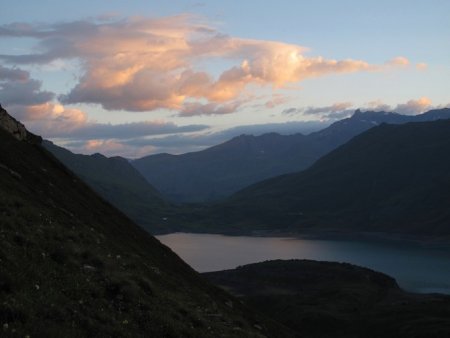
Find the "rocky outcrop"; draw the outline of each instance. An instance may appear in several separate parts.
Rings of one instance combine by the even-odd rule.
[[[0,104],[0,127],[7,131],[11,134],[17,139],[21,141],[26,141],[30,143],[42,143],[42,138],[31,133],[26,129],[24,125],[8,114],[8,113]]]

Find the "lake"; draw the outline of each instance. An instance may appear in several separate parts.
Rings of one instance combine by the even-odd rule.
[[[241,265],[275,259],[307,259],[342,262],[346,262],[370,268],[377,271],[383,272],[395,278],[400,286],[406,290],[416,292],[437,292],[450,294],[450,249],[432,248],[400,242],[372,242],[333,240],[324,240],[293,238],[267,237],[232,236],[208,234],[174,233],[166,235],[156,236],[160,241],[169,247],[198,272],[204,272],[231,269]]]

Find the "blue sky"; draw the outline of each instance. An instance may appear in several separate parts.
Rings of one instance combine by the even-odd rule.
[[[275,131],[286,133],[311,131],[348,115],[356,108],[397,111],[401,113],[416,114],[435,107],[447,106],[450,102],[447,88],[450,77],[450,1],[409,2],[405,1],[208,1],[121,1],[117,0],[65,1],[3,1],[0,16],[0,103],[15,116],[25,122],[31,130],[77,152],[137,157],[156,152],[182,153],[212,145],[243,132],[256,133]]]

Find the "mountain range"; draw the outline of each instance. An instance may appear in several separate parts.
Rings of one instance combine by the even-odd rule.
[[[346,231],[384,232],[423,235],[450,236],[450,156],[450,120],[438,120],[431,122],[415,122],[398,125],[382,124],[355,137],[347,143],[326,155],[309,168],[301,172],[283,175],[257,183],[240,191],[221,203],[216,204],[209,209],[209,216],[213,219],[212,224],[233,225],[240,229],[251,228],[288,229],[292,231],[300,232],[310,229],[332,229]]]
[[[222,199],[253,183],[283,174],[296,172],[306,169],[321,157],[345,143],[355,136],[369,129],[382,123],[399,124],[410,122],[430,121],[450,118],[450,108],[429,111],[423,114],[412,116],[386,112],[377,112],[356,110],[352,117],[341,120],[320,131],[305,135],[301,134],[283,135],[274,133],[264,134],[260,136],[242,135],[234,138],[226,142],[201,151],[179,155],[162,154],[150,155],[130,162],[167,200],[179,203],[208,202]]]

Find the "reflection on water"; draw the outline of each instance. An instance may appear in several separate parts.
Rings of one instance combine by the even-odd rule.
[[[387,274],[395,278],[400,286],[406,290],[418,292],[438,292],[450,294],[450,250],[425,248],[406,244],[401,244],[349,241],[318,240],[292,238],[229,236],[205,234],[173,233],[168,235],[156,236],[160,241],[168,246],[197,271],[204,272],[235,268],[240,265],[274,259],[309,259],[329,261],[346,262],[364,266]]]

